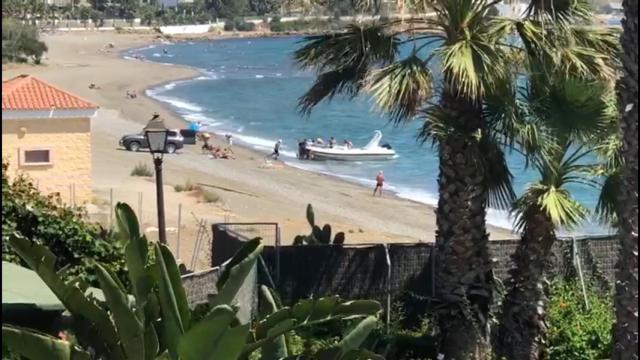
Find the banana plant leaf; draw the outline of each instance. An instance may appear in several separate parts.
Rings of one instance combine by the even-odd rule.
[[[227,359],[232,360],[238,358],[241,352],[249,330],[249,325],[232,326],[237,323],[237,321],[234,309],[227,305],[220,305],[215,308],[202,320],[196,324],[180,338],[178,346],[178,351],[181,360],[208,360]]]
[[[10,325],[2,325],[2,341],[3,345],[15,353],[29,359],[72,360],[90,360],[90,355],[86,352],[79,349],[68,342],[43,334],[37,333],[32,330]]]
[[[63,304],[68,311],[76,318],[76,324],[83,330],[78,332],[78,337],[82,340],[94,344],[97,350],[112,359],[117,360],[125,358],[119,343],[116,330],[107,312],[86,297],[82,290],[67,283],[59,277],[55,270],[56,257],[46,247],[30,241],[18,234],[11,234],[8,238],[9,244],[28,265],[33,270],[37,273]]]

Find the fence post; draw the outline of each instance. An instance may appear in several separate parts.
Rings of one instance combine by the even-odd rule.
[[[280,228],[278,224],[276,224],[276,242],[275,246],[276,252],[275,254],[276,278],[275,280],[278,285],[280,284],[280,245],[281,233]]]
[[[73,205],[75,208],[76,204],[76,187],[74,182],[72,185],[72,197]]]
[[[191,270],[194,270],[196,258],[197,258],[198,244],[200,240],[202,229],[202,219],[198,219],[198,229],[195,241],[194,248],[192,255],[191,264]]]
[[[142,224],[142,217],[143,219],[142,212],[142,199],[143,195],[142,192],[139,192],[138,195],[138,213],[139,223]],[[160,231],[159,229],[158,231]]]
[[[586,310],[589,310],[589,304],[584,281],[583,273],[581,267],[581,262],[578,253],[576,238],[572,236],[571,238],[572,244],[573,261],[579,276],[580,281]]]
[[[180,202],[178,209],[178,222],[177,237],[176,252],[176,256],[179,260],[180,258],[180,246],[181,226],[181,219],[182,205]]]
[[[109,229],[112,230],[113,230],[113,215],[114,211],[113,196],[113,188],[110,188],[110,200],[109,219]]]
[[[73,185],[69,184],[69,206],[72,206],[73,202],[71,201],[73,200],[72,197],[72,186]]]
[[[392,266],[388,247],[388,243],[382,243],[385,252],[387,268],[387,273],[386,296],[386,320],[387,334],[390,330],[391,308],[391,273],[392,275],[391,266]]]

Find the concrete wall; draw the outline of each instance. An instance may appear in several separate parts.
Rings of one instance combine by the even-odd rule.
[[[209,32],[212,27],[215,28],[223,29],[224,23],[220,22],[220,23],[205,24],[199,25],[183,25],[161,26],[160,31],[164,34],[201,34]]]
[[[26,174],[33,179],[35,185],[45,194],[59,192],[63,201],[78,204],[88,202],[92,199],[91,180],[91,149],[90,118],[59,119],[36,119],[14,120],[2,119],[2,158],[10,163],[9,173],[11,177],[20,172]],[[52,164],[37,166],[20,166],[19,161],[19,152],[21,148],[45,147],[52,149]]]

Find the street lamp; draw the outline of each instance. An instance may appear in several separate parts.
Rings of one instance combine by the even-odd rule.
[[[162,244],[166,244],[166,233],[164,207],[162,171],[162,163],[169,131],[165,126],[163,121],[156,112],[154,113],[152,118],[144,129],[144,132],[147,143],[154,162],[156,178],[157,205],[159,241]]]

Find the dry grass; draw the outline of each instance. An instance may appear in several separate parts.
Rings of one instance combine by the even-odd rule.
[[[202,198],[203,202],[208,203],[217,203],[221,201],[221,200],[220,196],[216,193],[210,190],[202,190],[201,193]]]
[[[189,192],[197,190],[201,190],[201,187],[192,183],[191,180],[187,180],[184,184],[178,184],[174,186],[174,190],[177,192]]]
[[[153,172],[152,170],[147,164],[143,163],[140,163],[135,166],[130,175],[133,176],[147,177],[151,177],[153,176]]]

